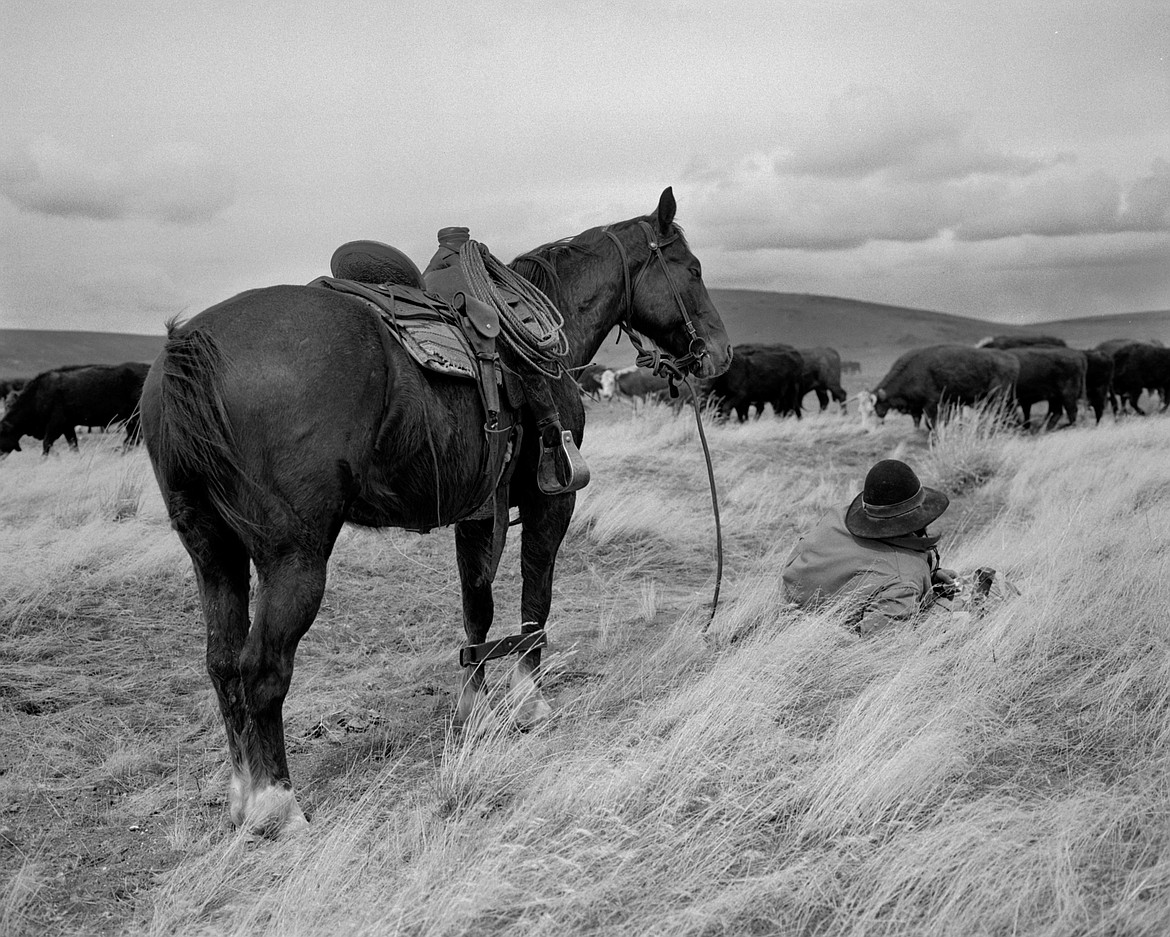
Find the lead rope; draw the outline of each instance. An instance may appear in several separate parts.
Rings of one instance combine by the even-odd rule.
[[[710,614],[700,633],[702,636],[706,634],[714,619],[719,600],[723,567],[723,550],[720,515],[713,467],[708,444],[703,426],[697,393],[689,378],[684,375],[683,380],[691,394],[691,402],[704,455],[709,483],[716,538],[716,549],[717,567],[713,598]]]
[[[716,551],[717,567],[713,599],[710,614],[700,633],[705,635],[713,622],[719,600],[723,567],[723,546],[717,490],[709,447],[704,430],[697,392],[688,375],[675,358],[656,348],[647,351],[634,331],[622,322],[621,328],[629,337],[637,351],[636,362],[639,367],[646,367],[667,380],[672,398],[679,396],[675,381],[684,382],[690,393],[690,399],[704,456],[709,483],[716,538]]]

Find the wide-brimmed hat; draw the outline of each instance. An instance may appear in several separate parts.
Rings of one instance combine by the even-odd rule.
[[[949,498],[943,492],[923,486],[912,469],[902,461],[889,459],[877,462],[867,474],[863,492],[856,497],[846,511],[845,522],[847,528],[854,536],[873,539],[903,536],[925,527],[943,514],[949,504]]]

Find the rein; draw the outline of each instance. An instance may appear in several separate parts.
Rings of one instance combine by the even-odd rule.
[[[708,354],[705,342],[699,337],[681,296],[674,283],[661,248],[680,237],[677,230],[667,238],[659,239],[647,221],[639,220],[638,224],[645,234],[650,252],[635,274],[631,277],[629,256],[624,245],[609,225],[601,230],[616,246],[621,262],[624,286],[623,304],[619,327],[629,338],[637,353],[636,364],[667,380],[671,397],[678,397],[677,383],[682,381],[688,388],[707,469],[716,536],[717,568],[713,599],[709,616],[700,633],[705,634],[713,621],[719,600],[723,567],[723,549],[721,523],[713,467],[702,421],[697,392],[687,375],[692,371],[697,371],[700,360]],[[657,348],[646,349],[630,323],[635,290],[655,259],[659,261],[667,284],[673,296],[690,340],[687,353],[677,358]]]

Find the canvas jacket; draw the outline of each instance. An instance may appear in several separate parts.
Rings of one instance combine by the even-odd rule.
[[[855,537],[846,529],[843,509],[834,509],[822,518],[796,545],[783,567],[782,580],[788,598],[804,608],[813,608],[840,597],[846,597],[847,623],[864,635],[883,629],[922,610],[932,600],[930,555],[877,540]]]

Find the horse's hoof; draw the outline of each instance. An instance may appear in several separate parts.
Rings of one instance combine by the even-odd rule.
[[[522,731],[529,731],[543,725],[551,717],[552,708],[543,698],[538,695],[531,696],[515,709],[513,719],[515,726]]]
[[[486,693],[465,688],[459,693],[454,716],[455,726],[462,728],[471,728],[474,724],[482,722],[485,714],[491,716],[491,707],[488,701]]]
[[[249,797],[243,825],[250,835],[260,838],[288,838],[304,832],[308,829],[309,824],[291,789],[273,786],[257,792]]]

